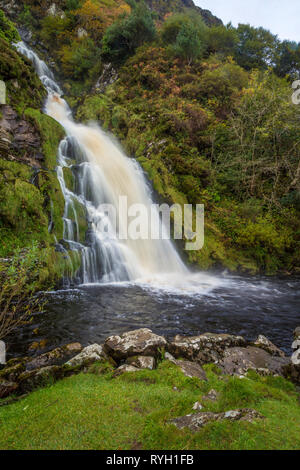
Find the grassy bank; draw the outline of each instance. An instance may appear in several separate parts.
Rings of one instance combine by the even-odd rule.
[[[108,450],[167,449],[298,449],[300,445],[300,408],[296,389],[292,384],[280,377],[262,377],[250,372],[247,378],[241,379],[219,375],[213,366],[205,366],[208,378],[207,382],[185,377],[179,369],[168,361],[162,361],[157,370],[128,373],[116,378],[112,378],[112,372],[100,365],[94,364],[88,373],[71,377],[34,392],[19,402],[0,408],[0,449],[85,449]],[[196,433],[186,430],[179,430],[173,425],[168,423],[169,419],[193,413],[192,405],[213,388],[220,393],[218,401],[203,401],[203,411],[219,412],[240,408],[254,408],[266,418],[252,423],[242,422],[215,422],[207,425]]]

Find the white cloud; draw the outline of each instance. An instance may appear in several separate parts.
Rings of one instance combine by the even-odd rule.
[[[300,9],[300,4],[299,0],[233,0],[194,0],[194,3],[202,8],[209,10],[218,17],[226,24],[231,21],[235,27],[239,23],[249,23],[254,26],[262,26],[273,33],[278,35],[280,39],[289,39],[300,43],[300,31],[299,27]]]

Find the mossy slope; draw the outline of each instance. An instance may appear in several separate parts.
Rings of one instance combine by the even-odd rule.
[[[62,219],[64,207],[64,199],[55,173],[57,149],[64,132],[60,125],[51,118],[43,114],[41,109],[46,95],[45,89],[36,74],[31,64],[15,50],[7,38],[0,37],[0,79],[5,81],[7,88],[7,103],[2,114],[0,109],[0,136],[1,140],[0,165],[0,258],[11,258],[17,249],[30,250],[35,244],[39,245],[37,265],[39,269],[39,275],[36,284],[37,289],[53,286],[60,278],[64,272],[67,261],[63,256],[55,251],[55,239],[61,239],[63,230]],[[23,127],[29,130],[27,135],[23,133],[22,140],[18,145],[14,140],[13,129],[18,129]],[[31,141],[40,142],[40,148],[32,147]],[[7,115],[13,117],[7,122]],[[51,230],[47,230],[51,221]],[[15,39],[19,36],[15,32]]]

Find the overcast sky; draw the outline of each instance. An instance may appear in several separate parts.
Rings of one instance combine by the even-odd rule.
[[[235,27],[240,23],[249,23],[254,26],[261,26],[270,30],[273,34],[277,34],[280,39],[289,39],[300,43],[300,29],[299,25],[300,17],[300,0],[194,0],[194,3],[202,8],[210,10],[214,15],[218,17],[226,24],[231,21]]]

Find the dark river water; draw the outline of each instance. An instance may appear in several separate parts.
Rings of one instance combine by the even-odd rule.
[[[148,285],[130,284],[98,285],[82,286],[72,290],[58,291],[47,294],[48,302],[45,312],[35,315],[31,324],[21,329],[8,339],[8,356],[37,353],[29,349],[31,343],[46,340],[46,345],[38,353],[63,344],[78,341],[85,345],[102,342],[107,336],[138,328],[147,327],[158,333],[170,338],[177,334],[196,335],[207,332],[239,334],[250,340],[255,339],[258,334],[263,334],[288,353],[291,352],[292,333],[296,326],[300,326],[300,278],[281,279],[229,277],[206,277],[204,274],[201,289],[197,287],[192,293],[185,290],[153,287]]]

